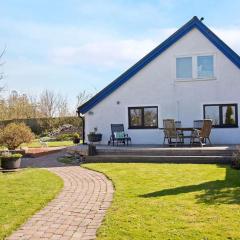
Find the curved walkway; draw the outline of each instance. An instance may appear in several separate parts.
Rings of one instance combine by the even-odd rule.
[[[31,240],[39,239],[74,240],[86,240],[95,239],[97,230],[101,224],[107,208],[110,206],[113,195],[113,184],[103,174],[85,169],[78,166],[64,166],[59,163],[59,167],[56,158],[59,153],[36,159],[26,159],[23,164],[38,167],[38,162],[40,167],[44,167],[58,175],[64,180],[64,187],[60,194],[44,208],[31,217],[21,228],[6,239],[10,240]],[[50,168],[46,167],[49,163]]]

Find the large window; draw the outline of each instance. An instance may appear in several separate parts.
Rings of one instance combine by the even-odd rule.
[[[130,107],[128,108],[129,120],[129,128],[137,129],[150,128],[158,128],[158,107],[152,106],[148,107]]]
[[[176,77],[181,79],[188,78],[186,79],[191,78],[192,78],[192,57],[180,57],[176,59]]]
[[[197,77],[200,78],[210,78],[214,77],[214,73],[213,60],[213,56],[211,55],[207,56],[197,56]]]
[[[225,127],[238,127],[238,108],[237,104],[208,104],[203,106],[204,110],[204,118],[207,119],[212,119],[214,127],[224,128]]]

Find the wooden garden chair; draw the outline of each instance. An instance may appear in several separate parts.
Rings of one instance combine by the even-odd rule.
[[[194,129],[193,133],[192,131],[191,146],[195,141],[195,139],[197,139],[201,145],[202,147],[207,144],[206,143],[207,139],[210,144],[211,144],[210,136],[212,127],[212,120],[208,119],[204,119],[203,121],[202,128],[200,129]]]
[[[181,133],[177,131],[176,126],[174,119],[164,119],[163,122],[164,136],[164,140],[163,144],[165,144],[165,141],[167,138],[169,146],[170,145],[174,145],[176,147],[178,143],[183,143],[183,135]],[[173,141],[174,140],[176,141]]]

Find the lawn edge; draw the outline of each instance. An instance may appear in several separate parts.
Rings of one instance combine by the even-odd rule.
[[[33,216],[39,211],[43,209],[45,207],[58,196],[61,192],[64,186],[64,182],[62,178],[53,172],[48,170],[49,169],[43,168],[34,168],[30,167],[28,168],[23,169],[19,172],[15,172],[18,173],[22,173],[23,171],[34,170],[39,170],[48,172],[54,175],[61,180],[61,187],[57,193],[50,199],[38,208],[22,222],[16,225],[16,227],[11,230],[3,239],[0,239],[1,240],[7,239],[10,235],[16,231],[23,225]]]

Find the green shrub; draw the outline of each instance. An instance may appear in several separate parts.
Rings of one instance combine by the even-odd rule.
[[[13,150],[20,146],[23,143],[27,143],[31,142],[34,138],[34,134],[32,132],[30,128],[23,123],[11,123],[9,124],[1,130],[0,135],[0,145],[7,147],[9,150]]]
[[[69,141],[74,139],[74,134],[76,133],[71,133],[67,134],[62,134],[56,137],[56,141]]]
[[[20,158],[24,155],[18,153],[14,153],[14,154],[9,152],[5,152],[1,154],[3,155],[0,156],[0,159],[4,158],[5,159],[10,159],[14,158],[17,159],[15,158]]]
[[[80,137],[81,136],[77,133],[74,133],[73,135],[73,139],[79,139]]]
[[[79,117],[75,116],[71,116],[73,117],[66,117],[46,118],[41,118],[21,119],[17,119],[0,121],[0,125],[4,125],[5,126],[9,124],[14,122],[17,123],[24,123],[31,128],[32,132],[34,132],[34,134],[38,135],[41,137],[46,136],[55,129],[57,129],[61,126],[65,124],[70,124],[79,129],[79,132],[81,132],[82,125],[82,121]]]
[[[240,169],[240,147],[237,147],[237,151],[233,154],[233,156],[231,164],[232,168],[239,169]]]

